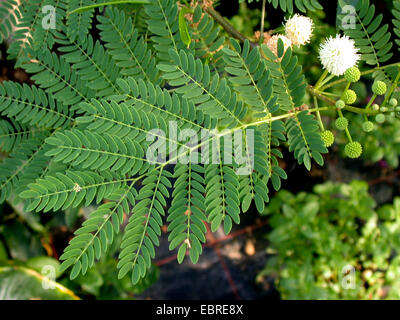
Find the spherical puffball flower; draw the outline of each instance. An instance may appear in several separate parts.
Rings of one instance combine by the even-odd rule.
[[[314,27],[313,21],[309,18],[295,13],[295,15],[286,21],[285,28],[286,37],[291,40],[292,44],[297,46],[304,45],[310,42],[310,41]]]
[[[345,147],[345,154],[350,158],[355,159],[360,157],[362,153],[363,150],[361,145],[359,142],[353,141],[355,142],[349,142]]]
[[[354,90],[348,89],[345,93],[343,97],[343,100],[346,104],[350,105],[355,103],[357,99],[357,95]]]
[[[347,118],[343,117],[340,117],[335,121],[335,125],[338,130],[346,130],[348,127],[348,122]]]
[[[328,130],[324,130],[326,131],[321,132],[321,137],[324,143],[325,147],[330,147],[334,142],[334,136],[332,132]]]
[[[370,132],[374,129],[374,125],[371,121],[367,121],[363,123],[362,126],[363,130],[366,132]]]
[[[342,75],[350,68],[355,66],[360,59],[360,55],[358,54],[358,50],[355,46],[355,41],[346,36],[342,36],[338,35],[334,38],[330,37],[321,45],[320,50],[320,59],[322,64],[324,68],[333,75],[338,76]]]
[[[292,44],[291,40],[286,37],[287,36],[281,35],[274,35],[268,40],[267,45],[270,50],[277,56],[278,56],[278,41],[280,38],[283,42],[284,46],[284,50],[286,53],[286,51]]]

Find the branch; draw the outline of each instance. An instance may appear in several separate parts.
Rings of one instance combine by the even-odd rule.
[[[400,63],[398,62],[396,63],[390,64],[385,66],[377,67],[373,69],[368,70],[363,72],[361,72],[361,76],[364,76],[373,73],[377,71],[386,69],[387,68],[398,66],[400,67]],[[320,90],[325,90],[331,87],[345,82],[347,80],[343,78],[336,81],[330,83],[321,87]]]
[[[265,14],[266,0],[263,0],[262,7],[261,23],[260,34],[260,39],[259,43],[262,44],[264,39],[264,26]]]
[[[248,40],[247,37],[242,34],[238,31],[223,17],[214,9],[214,8],[210,7],[205,9],[205,10],[215,21],[221,25],[228,34],[239,40],[243,42],[246,40]],[[250,41],[251,47],[255,47],[257,44]]]
[[[359,114],[373,116],[371,115],[376,115],[381,112],[378,111],[367,109],[350,106],[346,105],[344,108],[344,110]],[[336,101],[327,97],[316,91],[311,85],[307,86],[307,91],[314,96],[325,102],[334,106],[336,105]]]

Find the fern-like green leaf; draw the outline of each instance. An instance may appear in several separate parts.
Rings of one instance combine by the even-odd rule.
[[[221,27],[215,24],[214,20],[198,5],[194,10],[193,17],[191,23],[189,21],[189,28],[194,45],[195,56],[206,62],[213,67],[214,70],[219,70],[223,68],[222,54],[221,50],[225,42],[225,38],[221,34]]]
[[[397,37],[397,38],[395,41],[400,51],[400,1],[396,0],[394,0],[393,3],[393,7],[394,7],[392,11],[394,18],[392,21],[394,26],[395,26],[394,31],[394,32]]]
[[[174,50],[170,48],[169,53],[174,64],[162,64],[158,65],[159,69],[164,72],[163,77],[171,86],[176,87],[175,92],[182,95],[185,98],[194,102],[200,110],[209,115],[218,119],[221,125],[225,125],[231,127],[241,123],[246,114],[247,110],[242,101],[238,101],[236,94],[232,90],[225,79],[220,79],[218,72],[211,76],[209,65],[204,65],[200,59],[195,59],[193,55],[182,50],[178,53]]]
[[[76,129],[62,132],[58,132],[53,136],[45,141],[54,147],[46,154],[53,156],[53,160],[65,163],[70,163],[74,167],[81,167],[85,169],[97,170],[101,171],[106,170],[121,172],[123,174],[128,174],[133,175],[143,168],[144,164],[147,160],[145,156],[145,151],[141,145],[133,139],[129,138],[123,140],[116,135],[112,135],[105,133],[101,135],[95,132],[93,134],[90,130],[83,131]]]
[[[4,152],[10,152],[15,147],[21,144],[28,139],[34,135],[43,131],[47,131],[49,129],[41,129],[33,127],[29,127],[25,124],[20,123],[11,119],[10,121],[2,119],[0,121],[0,149]]]
[[[124,76],[134,76],[138,78],[142,78],[154,83],[158,83],[158,71],[156,68],[156,63],[143,37],[139,38],[137,30],[133,28],[133,23],[131,18],[126,16],[124,11],[108,7],[104,16],[98,16],[99,24],[97,29],[101,30],[100,35],[102,40],[106,43],[105,46],[117,64],[121,69],[120,73]]]
[[[55,101],[52,95],[48,95],[41,89],[36,88],[35,86],[21,85],[15,82],[5,81],[0,84],[0,110],[1,114],[11,117],[20,122],[29,124],[31,126],[35,125],[40,127],[40,126],[56,128],[62,127],[68,125],[73,119],[70,110],[64,105]]]
[[[289,111],[293,113],[293,117],[286,121],[286,131],[288,136],[289,150],[294,152],[295,157],[300,164],[304,164],[309,171],[311,168],[311,157],[321,166],[323,163],[323,158],[320,154],[329,152],[325,147],[319,133],[318,124],[314,116],[305,111],[298,110],[303,104],[306,89],[305,78],[302,72],[302,68],[298,64],[298,58],[292,54],[291,47],[284,53],[282,40],[278,40],[278,52],[281,53],[280,57],[275,56],[268,47],[263,46],[263,51],[267,58],[266,64],[269,68],[274,79],[274,91],[278,96],[278,102],[283,110]]]
[[[45,135],[41,134],[26,140],[26,141],[17,147],[0,165],[0,203],[2,203],[10,197],[15,190],[20,179],[25,177],[25,175],[29,169],[30,164],[38,158],[40,162],[42,162],[43,152],[43,142]],[[44,169],[43,167],[35,168],[37,177]],[[48,158],[44,159],[48,161]]]
[[[157,53],[157,58],[161,61],[170,61],[171,58],[168,52],[171,47],[176,52],[185,47],[185,45],[182,41],[179,32],[179,23],[177,2],[174,0],[150,0],[151,4],[145,5],[145,11],[149,18],[147,22],[148,26],[148,30],[154,34],[151,39],[153,40],[155,49]]]
[[[161,169],[150,170],[146,178],[142,181],[142,186],[136,198],[137,202],[132,210],[132,214],[125,229],[121,245],[121,251],[119,255],[119,260],[118,267],[120,270],[118,276],[120,278],[124,277],[128,272],[131,272],[131,279],[133,284],[136,284],[140,279],[144,277],[147,271],[151,266],[151,261],[155,255],[154,247],[159,245],[159,237],[161,234],[162,218],[165,214],[163,207],[166,205],[166,200],[169,196],[168,188],[172,187],[170,181],[171,175],[168,171]]]
[[[206,191],[204,185],[204,167],[196,164],[189,163],[188,165],[178,164],[175,166],[174,177],[176,180],[174,186],[174,190],[172,195],[173,199],[168,212],[168,230],[170,234],[168,239],[170,243],[170,251],[178,247],[178,262],[181,264],[188,248],[190,258],[193,263],[197,262],[202,251],[202,243],[206,242],[205,234],[207,230],[204,223],[208,219],[205,215],[205,199],[203,195]],[[190,156],[199,157],[199,155],[194,154]]]
[[[62,57],[70,64],[82,81],[86,82],[87,87],[95,91],[97,97],[104,97],[118,92],[115,82],[120,73],[120,69],[114,62],[111,57],[106,51],[99,41],[94,42],[93,38],[89,35],[82,42],[79,38],[72,42],[65,34],[65,29],[63,32],[58,33],[57,41],[61,46],[58,50],[63,53]]]
[[[248,40],[244,41],[243,50],[237,40],[232,39],[230,40],[233,50],[226,48],[223,49],[224,54],[224,59],[227,64],[226,70],[230,75],[229,80],[233,85],[234,90],[242,97],[246,104],[250,106],[257,112],[256,116],[261,117],[267,116],[269,114],[276,111],[276,99],[271,99],[272,95],[273,82],[270,77],[270,73],[261,57],[258,48],[251,48]]]
[[[90,214],[88,218],[75,233],[75,237],[70,241],[68,246],[60,258],[63,262],[60,269],[64,270],[73,265],[70,276],[71,280],[75,278],[80,274],[86,274],[87,270],[93,266],[95,259],[99,260],[113,241],[115,236],[120,230],[120,226],[123,222],[124,218],[124,212],[129,212],[129,204],[133,204],[136,194],[135,190],[131,187],[126,190],[118,190],[109,196],[109,201],[100,206]]]
[[[132,181],[114,173],[104,171],[100,174],[93,171],[75,171],[69,170],[64,174],[58,171],[54,174],[49,174],[33,183],[28,184],[28,189],[22,192],[19,196],[24,199],[28,199],[26,209],[28,211],[51,211],[64,210],[71,207],[74,208],[82,204],[88,207],[94,200],[98,205],[103,199],[107,199],[116,191],[125,187],[128,181]]]
[[[13,28],[17,25],[17,19],[20,19],[21,17],[20,11],[18,7],[18,2],[14,0],[10,0],[8,1],[4,1],[0,3],[0,42],[2,42],[7,39],[8,39],[11,33]]]
[[[356,12],[355,14],[357,21],[354,29],[341,26],[341,27],[346,35],[355,40],[356,45],[362,54],[362,59],[369,65],[379,65],[389,60],[393,55],[390,51],[394,43],[390,42],[391,34],[388,30],[390,26],[387,24],[381,25],[383,20],[383,15],[381,14],[375,16],[375,4],[370,4],[370,0],[359,0],[356,7]],[[349,4],[348,0],[340,0],[339,3],[342,8]],[[344,18],[339,14],[338,19]]]
[[[80,13],[73,11],[81,7],[84,7],[93,4],[93,0],[69,0],[67,9],[69,14],[67,16],[67,33],[70,39],[73,41],[77,40],[79,38],[82,42],[86,38],[91,26],[93,15],[94,9],[92,8]]]
[[[35,83],[63,104],[70,106],[70,110],[73,111],[77,109],[80,102],[84,101],[89,102],[90,98],[94,97],[95,92],[85,85],[86,82],[79,77],[76,72],[72,69],[70,64],[62,57],[60,58],[57,54],[46,49],[38,51],[27,48],[24,55],[19,60],[18,66],[24,68],[27,72],[31,74],[31,80],[35,81]]]

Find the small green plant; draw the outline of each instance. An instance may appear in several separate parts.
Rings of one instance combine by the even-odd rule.
[[[141,293],[158,279],[159,270],[156,266],[152,266],[146,276],[139,281],[136,285],[132,285],[129,275],[119,280],[116,273],[109,270],[115,270],[117,263],[115,257],[118,255],[122,234],[117,235],[107,253],[103,255],[99,262],[90,269],[85,276],[81,275],[72,280],[69,279],[70,272],[60,270],[60,263],[57,259],[56,245],[70,233],[62,234],[68,228],[72,229],[76,225],[94,210],[93,206],[84,209],[71,209],[45,217],[41,217],[30,212],[23,211],[21,205],[11,208],[6,205],[1,205],[2,215],[0,219],[0,283],[1,289],[0,300],[9,299],[76,299],[83,298],[110,299],[133,299],[136,295]]]
[[[400,198],[396,198],[392,205],[385,205],[377,208],[374,200],[368,193],[368,186],[365,182],[353,181],[350,185],[329,183],[315,186],[313,193],[300,193],[296,195],[284,190],[280,191],[271,201],[264,213],[269,217],[272,229],[268,236],[270,243],[268,250],[271,255],[265,268],[258,277],[272,276],[276,277],[275,284],[283,299],[399,299],[400,277],[400,242],[398,236],[400,229]]]

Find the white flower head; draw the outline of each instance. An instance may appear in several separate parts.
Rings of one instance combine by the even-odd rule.
[[[278,41],[280,38],[283,42],[284,46],[284,50],[286,53],[286,51],[292,44],[291,40],[286,37],[287,36],[281,35],[274,35],[268,40],[267,45],[270,50],[277,56],[278,56]]]
[[[320,50],[320,59],[323,66],[327,71],[336,76],[340,76],[344,74],[346,70],[350,68],[355,66],[360,59],[360,55],[358,53],[358,48],[355,47],[355,41],[346,36],[342,36],[338,35],[334,38],[330,37],[321,45]]]
[[[310,42],[310,41],[314,27],[313,20],[308,17],[296,14],[286,21],[285,28],[285,32],[287,37],[291,40],[292,44],[297,46],[304,45]]]

